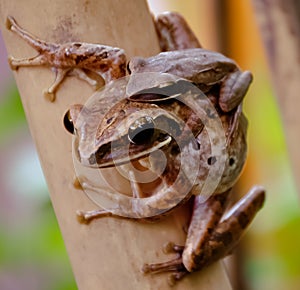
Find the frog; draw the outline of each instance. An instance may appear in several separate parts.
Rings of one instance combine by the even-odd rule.
[[[69,42],[62,44],[58,44],[42,40],[36,37],[19,26],[14,17],[8,16],[6,20],[6,27],[28,43],[32,47],[38,52],[38,55],[29,58],[19,59],[9,56],[8,61],[12,70],[17,70],[21,67],[46,66],[52,68],[55,73],[55,79],[51,86],[44,91],[45,98],[51,102],[54,102],[56,98],[56,93],[59,87],[67,76],[75,76],[91,85],[95,90],[101,87],[104,83],[104,79],[108,82],[126,75],[126,57],[123,49],[109,46],[82,42]]]
[[[239,114],[238,124],[230,142],[224,134],[227,156],[220,180],[212,195],[203,201],[203,194],[199,194],[203,188],[203,181],[214,164],[219,169],[218,157],[212,156],[211,144],[208,132],[203,122],[191,109],[192,105],[187,106],[181,102],[179,98],[185,98],[199,100],[189,81],[185,81],[186,88],[181,91],[180,97],[176,94],[166,98],[164,94],[156,95],[156,102],[144,90],[136,95],[129,96],[116,104],[103,118],[99,125],[96,125],[96,140],[92,148],[85,148],[84,143],[91,144],[86,138],[92,122],[86,120],[90,117],[94,121],[95,112],[86,107],[78,106],[71,107],[69,113],[80,144],[76,148],[81,163],[86,166],[99,168],[118,167],[125,163],[138,162],[144,168],[149,168],[158,174],[163,185],[153,195],[149,207],[135,206],[136,202],[143,201],[143,193],[139,183],[130,178],[133,198],[132,204],[124,205],[113,210],[101,209],[86,211],[78,210],[77,215],[81,223],[89,224],[92,220],[105,217],[125,217],[133,219],[155,221],[162,218],[171,213],[184,204],[192,201],[193,206],[185,245],[179,245],[169,242],[164,247],[164,252],[176,253],[176,258],[166,262],[156,264],[152,263],[143,265],[141,271],[146,274],[154,274],[164,272],[170,272],[168,279],[170,286],[175,284],[186,275],[204,268],[231,253],[257,212],[263,205],[265,197],[265,190],[260,186],[253,186],[249,192],[234,206],[229,211],[227,208],[231,195],[232,188],[238,179],[245,161],[247,148],[246,143],[247,121],[243,113]],[[173,113],[180,114],[180,118],[190,128],[191,136],[186,133],[185,126],[179,126],[175,133],[166,136],[154,133],[157,119],[169,121],[163,123],[172,124],[177,121]],[[231,114],[218,111],[214,115],[210,114],[208,118],[219,118],[225,131],[230,127]],[[160,155],[149,162],[146,157],[162,149],[168,165],[160,171],[161,159]],[[192,171],[190,162],[194,162],[199,157],[197,176],[192,185],[190,179],[186,176]],[[189,163],[185,172],[181,173],[179,169],[182,153],[187,154]],[[82,186],[86,189],[90,189],[100,192],[99,188],[92,188],[89,182],[83,181]],[[184,85],[182,79],[167,86],[176,86],[179,81],[181,89]],[[172,131],[160,125],[164,132]],[[130,148],[129,155],[125,148]],[[208,102],[214,97],[210,95]],[[179,143],[181,151],[177,150]],[[168,204],[167,209],[162,206]],[[186,194],[180,195],[185,190]],[[98,110],[104,106],[99,106]]]
[[[98,218],[109,217],[121,217],[140,220],[148,219],[153,220],[163,218],[188,202],[193,204],[185,245],[169,242],[164,250],[177,254],[175,258],[161,263],[145,263],[140,270],[145,274],[166,272],[170,273],[169,282],[173,284],[190,273],[198,271],[231,254],[244,232],[265,202],[265,189],[260,186],[253,186],[245,196],[231,208],[227,209],[232,190],[239,177],[246,159],[247,147],[246,141],[247,121],[242,109],[243,100],[253,78],[250,71],[242,71],[234,61],[219,53],[202,48],[197,38],[183,17],[179,13],[169,12],[156,17],[154,23],[162,53],[148,58],[134,57],[127,63],[125,52],[121,49],[97,44],[79,43],[54,44],[40,40],[20,27],[11,15],[7,19],[7,27],[24,39],[40,53],[34,58],[20,60],[10,57],[9,62],[13,70],[25,66],[44,65],[54,68],[57,74],[54,83],[46,92],[52,102],[59,86],[68,75],[74,74],[97,88],[104,82],[109,98],[105,99],[92,109],[78,104],[71,106],[65,118],[68,130],[76,136],[75,149],[78,161],[86,167],[97,168],[109,168],[131,163],[151,170],[161,179],[156,193],[150,196],[150,206],[144,207],[141,201],[144,193],[139,183],[130,178],[133,199],[124,199],[124,203],[111,210],[103,209],[76,212],[79,222],[87,224]],[[109,85],[127,75],[132,79],[143,73],[170,74],[178,77],[156,86],[152,82],[149,90],[147,81],[137,90],[124,97],[124,92],[113,90],[116,95],[112,95]],[[218,169],[219,159],[223,156],[225,160],[218,184],[209,195],[202,194],[204,181],[212,167]],[[222,150],[219,156],[212,155],[213,149],[207,123],[210,119],[220,120],[223,130],[214,132]],[[82,188],[104,193],[106,191],[93,185],[90,181],[81,180]],[[192,109],[200,102],[206,113],[206,118],[200,118]],[[103,80],[99,84],[97,78],[92,78],[86,71],[98,72]],[[193,168],[195,162],[197,166],[195,179],[190,179],[188,168]],[[163,151],[166,163],[162,169],[160,155],[155,153]],[[118,100],[107,113],[105,109],[114,99]],[[185,165],[180,162],[182,156],[187,156]],[[133,176],[135,172],[129,171],[129,176]],[[100,111],[102,120],[98,120]],[[195,87],[203,93],[199,94]]]

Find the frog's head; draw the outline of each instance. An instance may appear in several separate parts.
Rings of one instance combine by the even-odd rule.
[[[140,91],[125,98],[119,98],[107,112],[110,104],[102,102],[109,98],[99,98],[100,102],[99,104],[96,98],[93,105],[82,106],[78,105],[73,105],[70,109],[66,119],[71,121],[69,127],[70,132],[74,131],[76,138],[74,138],[74,147],[77,159],[85,166],[102,168],[115,166],[127,163],[131,161],[143,158],[158,150],[165,150],[172,141],[176,141],[179,146],[186,144],[203,129],[203,125],[200,120],[186,104],[178,99],[179,95],[191,94],[194,87],[190,82],[180,81],[174,82],[168,82],[163,86],[140,90]]]
[[[137,160],[148,156],[152,153],[158,150],[164,150],[175,139],[181,134],[184,126],[173,113],[165,110],[154,104],[139,102],[128,99],[124,99],[115,105],[100,119],[95,119],[90,116],[94,114],[85,107],[77,105],[71,107],[68,114],[68,117],[74,127],[75,137],[75,145],[77,157],[82,165],[93,167],[97,167],[102,168],[115,166],[127,163],[133,160]]]

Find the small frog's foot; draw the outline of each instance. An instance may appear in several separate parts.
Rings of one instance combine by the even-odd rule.
[[[54,92],[50,92],[49,90],[45,90],[43,93],[46,100],[51,101],[49,102],[54,102],[56,98],[56,96]]]
[[[16,64],[15,63],[15,59],[11,56],[8,57],[8,62],[11,69],[12,70],[16,70],[20,67]]]
[[[63,82],[70,70],[71,69],[56,69],[56,75],[55,79],[53,83],[48,89],[44,91],[44,96],[48,101],[53,102],[55,101],[56,97],[56,92],[61,83]]]
[[[102,209],[100,210],[84,211],[78,210],[76,214],[77,214],[77,219],[80,223],[84,224],[88,224],[94,219],[95,219],[103,217],[112,216],[112,213],[108,211]]]
[[[7,29],[10,30],[11,30],[11,28],[14,24],[14,19],[10,16],[8,16],[6,20],[6,23],[5,24]]]

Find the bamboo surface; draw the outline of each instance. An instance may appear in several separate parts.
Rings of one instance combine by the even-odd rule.
[[[300,156],[299,152],[300,134],[299,126],[300,122],[299,106],[300,76],[300,2],[297,0],[276,0],[272,1],[252,0],[257,20],[259,25],[267,56],[274,89],[277,96],[280,109],[283,121],[287,145],[295,179],[298,190],[298,194],[300,194]]]
[[[21,68],[14,73],[26,115],[49,189],[53,205],[69,256],[78,288],[90,290],[97,289],[105,290],[132,289],[168,289],[167,275],[143,275],[140,270],[143,263],[164,261],[172,257],[161,253],[162,245],[169,240],[183,245],[186,235],[182,229],[187,221],[186,209],[178,210],[172,215],[156,223],[144,223],[123,219],[105,218],[92,222],[89,226],[77,223],[75,212],[79,209],[89,210],[97,208],[82,191],[74,188],[73,183],[75,174],[72,158],[72,137],[63,127],[63,116],[71,104],[84,103],[93,92],[92,88],[84,82],[69,76],[60,87],[56,95],[56,101],[52,104],[43,97],[43,90],[53,82],[54,76],[50,68],[37,67],[33,68]],[[56,1],[28,1],[2,0],[0,4],[1,29],[9,55],[19,58],[35,56],[36,52],[17,36],[5,28],[6,17],[11,14],[23,28],[44,40],[60,43],[70,41],[82,41],[116,46],[124,48],[129,58],[135,55],[147,56],[159,53],[158,45],[151,17],[146,2],[141,0],[82,1],[76,0]],[[219,262],[206,270],[190,275],[171,289],[231,289],[225,271]]]

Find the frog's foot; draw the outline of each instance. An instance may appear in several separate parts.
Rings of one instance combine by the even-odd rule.
[[[44,91],[44,97],[51,102],[54,102],[56,97],[55,94],[57,90],[60,85],[64,80],[65,79],[67,74],[69,73],[70,69],[56,69],[56,75],[55,79],[53,83],[48,89]]]
[[[189,273],[182,263],[182,255],[184,248],[184,246],[177,245],[172,242],[167,242],[163,247],[163,251],[165,254],[176,253],[177,257],[169,261],[161,263],[144,264],[142,268],[142,272],[145,274],[155,274],[167,272],[171,272],[170,276],[168,278],[168,283],[172,286],[178,281],[184,277],[185,275]]]
[[[96,210],[86,211],[79,210],[75,213],[77,214],[77,219],[80,223],[84,224],[88,224],[93,220],[98,218],[111,216],[113,215],[112,213],[108,211],[103,209],[98,209],[100,210]]]
[[[144,264],[142,268],[142,272],[145,274],[155,274],[167,272],[171,272],[170,276],[168,278],[168,283],[172,286],[178,281],[184,277],[185,275],[189,273],[182,263],[182,259],[181,254],[177,254],[179,256],[172,260],[166,262],[160,263],[148,264]]]
[[[34,57],[21,59],[17,59],[9,55],[8,62],[12,70],[16,70],[20,67],[24,67],[39,66],[47,64],[47,61],[43,55],[40,54]]]

